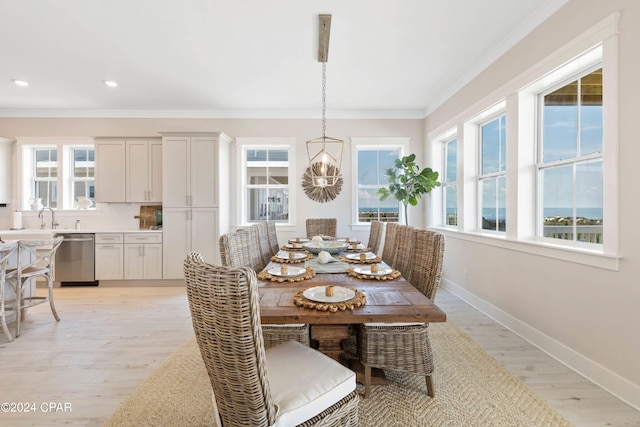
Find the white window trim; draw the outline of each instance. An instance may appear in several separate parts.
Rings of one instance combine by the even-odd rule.
[[[351,173],[351,179],[354,187],[352,193],[351,209],[352,213],[352,221],[351,230],[354,231],[370,230],[370,223],[358,222],[358,180],[358,172],[357,168],[358,164],[358,149],[365,149],[377,150],[390,149],[399,149],[401,157],[406,156],[410,149],[410,137],[351,137],[351,156],[353,165]],[[399,218],[404,218],[404,206],[399,202]]]
[[[32,166],[25,166],[24,162],[28,160],[32,161],[32,150],[36,148],[44,148],[57,147],[58,155],[59,168],[57,180],[58,194],[58,204],[63,206],[54,209],[57,213],[72,212],[76,213],[79,211],[68,205],[68,200],[69,182],[65,182],[65,177],[69,178],[69,149],[71,146],[78,147],[94,147],[94,139],[90,137],[16,137],[16,166],[14,176],[15,181],[17,184],[15,187],[16,191],[14,203],[18,210],[26,213],[32,212],[27,204],[27,200],[24,195],[31,193],[31,180]],[[87,211],[83,209],[83,214]]]
[[[235,137],[236,142],[239,168],[237,172],[237,187],[235,204],[238,208],[236,212],[236,227],[252,225],[245,220],[247,211],[245,189],[247,188],[246,179],[246,154],[247,150],[256,149],[260,150],[271,149],[284,149],[288,150],[289,164],[288,170],[289,196],[290,203],[289,208],[289,221],[286,223],[276,223],[276,227],[283,230],[291,231],[295,230],[297,190],[296,179],[296,139],[293,137]]]
[[[433,140],[433,149],[431,153],[432,164],[429,166],[436,170],[440,170],[439,179],[441,186],[435,187],[432,191],[433,196],[430,205],[426,208],[428,209],[427,216],[433,218],[431,222],[432,226],[442,227],[446,229],[455,230],[460,226],[461,207],[459,186],[460,180],[460,147],[457,127],[443,132]],[[445,183],[446,171],[445,167],[446,149],[446,144],[454,139],[458,139],[457,154],[457,172],[456,187],[458,214],[458,226],[448,225],[446,219],[445,192],[446,185]]]
[[[428,148],[433,158],[432,165],[441,165],[441,135],[453,127],[458,128],[458,137],[465,136],[465,122],[501,99],[506,99],[507,129],[507,141],[517,141],[517,145],[512,144],[507,151],[507,221],[509,225],[506,236],[478,232],[464,226],[464,217],[461,224],[460,211],[468,207],[475,206],[467,186],[460,182],[460,168],[459,175],[459,201],[464,199],[465,206],[459,205],[458,228],[443,227],[441,215],[433,214],[441,211],[431,211],[433,220],[428,222],[428,226],[439,229],[450,237],[566,261],[612,270],[618,270],[621,256],[619,252],[618,197],[618,101],[619,94],[618,71],[618,27],[619,13],[614,13],[547,57],[526,70],[427,134]],[[600,251],[556,245],[535,239],[536,191],[532,191],[535,187],[535,121],[530,119],[535,115],[535,94],[541,89],[532,83],[549,84],[547,80],[558,81],[557,70],[579,58],[580,62],[573,62],[578,69],[588,67],[590,58],[583,54],[598,46],[602,47],[603,84],[606,88],[604,96],[603,124],[604,210],[604,243]],[[462,170],[466,180],[467,174],[464,168],[470,166],[466,159]],[[462,163],[459,144],[459,164]]]

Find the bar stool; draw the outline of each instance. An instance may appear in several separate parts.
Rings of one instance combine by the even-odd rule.
[[[12,287],[16,296],[16,329],[15,338],[20,336],[21,319],[23,310],[48,301],[50,305],[54,318],[58,321],[60,320],[54,305],[53,292],[53,282],[55,270],[55,254],[58,248],[64,239],[61,235],[55,238],[39,240],[22,240],[18,242],[18,265],[16,270],[8,270],[7,281]],[[47,282],[48,296],[38,296],[32,295],[25,297],[24,294],[25,286],[29,281],[43,276]]]
[[[3,330],[7,338],[10,343],[14,339],[9,330],[6,320],[6,311],[5,307],[6,301],[6,288],[7,267],[8,261],[12,254],[18,249],[18,242],[10,243],[1,242],[0,245],[0,318]]]

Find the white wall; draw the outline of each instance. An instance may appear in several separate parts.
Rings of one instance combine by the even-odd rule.
[[[455,116],[500,88],[515,77],[523,73],[616,11],[620,11],[619,32],[619,199],[619,252],[621,256],[618,272],[503,248],[478,239],[464,239],[454,233],[447,234],[444,274],[444,285],[581,373],[636,407],[640,408],[640,316],[640,227],[637,222],[640,208],[637,186],[640,149],[637,139],[637,116],[640,97],[640,57],[637,46],[640,35],[640,2],[633,0],[573,0],[427,118],[425,129],[427,133],[446,126]]]
[[[108,137],[115,136],[140,137],[159,136],[159,132],[196,131],[222,131],[232,137],[295,137],[297,145],[296,160],[296,174],[300,179],[296,182],[298,197],[295,201],[297,217],[296,228],[282,232],[281,239],[306,233],[304,220],[308,217],[336,217],[338,221],[338,234],[362,238],[368,237],[368,233],[351,231],[351,207],[352,187],[350,170],[351,152],[348,143],[350,136],[402,136],[410,137],[412,152],[416,153],[419,159],[423,158],[423,120],[327,120],[327,136],[344,139],[347,143],[344,150],[343,165],[344,184],[341,194],[333,201],[326,203],[313,202],[305,196],[301,186],[301,179],[308,162],[305,141],[321,136],[321,120],[309,120],[179,119],[49,119],[27,118],[0,118],[0,137],[13,139],[17,137],[96,136]],[[81,219],[83,227],[104,226],[136,226],[137,221],[132,218],[139,213],[139,204],[110,204],[101,206],[105,214],[86,214]],[[0,230],[11,227],[11,207],[0,208]],[[410,221],[416,225],[424,225],[420,207],[410,209]],[[59,215],[62,226],[72,226],[79,214]],[[36,228],[39,221],[33,215],[25,214],[25,227]]]

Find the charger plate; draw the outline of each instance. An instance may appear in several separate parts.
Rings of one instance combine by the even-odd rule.
[[[296,282],[310,279],[316,275],[316,272],[311,268],[307,268],[302,269],[305,271],[300,274],[295,276],[286,276],[286,277],[273,274],[274,275],[270,274],[270,271],[277,270],[279,271],[279,269],[263,270],[257,274],[257,278],[261,280],[269,280],[275,282]],[[289,267],[292,268],[300,268],[298,267]]]
[[[393,269],[386,269],[392,271],[388,272],[385,271],[386,274],[381,274],[381,272],[375,273],[371,273],[370,267],[355,267],[347,269],[347,274],[352,277],[355,277],[359,279],[376,280],[393,280],[401,276],[400,271]]]
[[[321,302],[313,301],[304,296],[304,291],[297,291],[294,297],[294,302],[296,306],[304,307],[321,311],[335,312],[339,311],[352,310],[366,304],[366,298],[363,292],[353,288],[345,288],[353,291],[354,295],[352,299],[340,302]],[[334,289],[340,288],[339,286]],[[324,286],[319,287],[324,288]],[[323,288],[322,292],[324,292]]]

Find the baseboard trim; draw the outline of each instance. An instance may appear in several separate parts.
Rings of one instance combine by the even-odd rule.
[[[640,387],[605,367],[539,331],[506,312],[449,280],[443,278],[441,286],[480,311],[577,373],[628,404],[637,410],[640,410]]]

